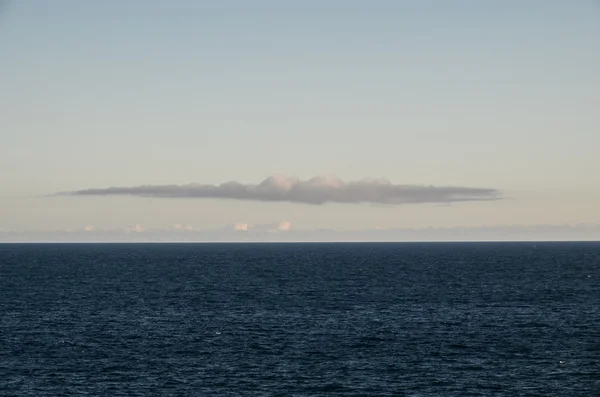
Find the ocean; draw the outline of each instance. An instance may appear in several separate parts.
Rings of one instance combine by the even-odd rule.
[[[600,396],[600,243],[398,243],[240,244],[0,244],[0,396],[579,396]]]

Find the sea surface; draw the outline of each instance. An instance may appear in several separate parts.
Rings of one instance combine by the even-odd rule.
[[[600,396],[600,243],[343,243],[321,244],[0,244],[0,396],[584,396]]]

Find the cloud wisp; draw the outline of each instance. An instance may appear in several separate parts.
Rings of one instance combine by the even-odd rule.
[[[287,202],[318,205],[329,203],[365,203],[391,205],[429,203],[448,203],[470,201],[485,201],[501,199],[501,194],[497,189],[447,186],[403,185],[393,184],[385,179],[367,179],[351,182],[346,182],[334,177],[317,177],[304,181],[297,178],[274,174],[258,184],[244,184],[233,181],[217,185],[188,184],[184,185],[148,185],[128,187],[112,187],[96,189],[87,189],[63,193],[59,195],[92,196],[107,196],[124,195],[157,198],[200,198],[244,200],[267,202]]]

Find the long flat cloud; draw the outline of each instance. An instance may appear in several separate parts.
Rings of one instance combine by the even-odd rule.
[[[245,200],[268,202],[290,202],[317,205],[327,203],[366,203],[390,205],[426,203],[451,203],[455,202],[496,200],[502,197],[497,189],[448,186],[396,185],[385,179],[365,179],[353,182],[345,182],[337,178],[329,177],[317,177],[304,181],[297,178],[278,175],[274,175],[257,184],[244,184],[234,181],[216,185],[189,184],[185,185],[148,185],[129,187],[113,187],[81,190],[63,193],[60,195],[93,196],[106,196],[123,195],[158,198],[203,198]]]

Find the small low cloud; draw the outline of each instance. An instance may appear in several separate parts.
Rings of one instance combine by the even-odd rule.
[[[193,227],[190,225],[174,224],[176,225],[173,225],[172,229],[177,230],[185,231],[189,231],[193,230]]]
[[[291,222],[287,221],[283,221],[278,225],[277,230],[280,231],[289,231],[292,229],[292,225]]]
[[[448,203],[468,201],[485,201],[501,199],[501,193],[495,189],[452,186],[409,185],[393,184],[385,179],[364,179],[348,183],[336,177],[317,177],[303,181],[297,178],[277,174],[269,177],[258,184],[244,184],[234,181],[216,185],[191,184],[183,185],[148,185],[128,187],[115,187],[79,190],[59,194],[63,195],[88,196],[108,196],[123,195],[158,198],[201,198],[246,200],[268,202],[287,202],[318,205],[328,203],[366,203],[388,205],[428,203]]]
[[[139,224],[133,225],[135,226],[125,228],[125,232],[128,233],[140,233],[145,231],[145,229],[141,226]]]
[[[238,223],[234,225],[233,226],[233,230],[236,231],[248,231],[249,229],[249,225],[245,223]]]
[[[257,234],[262,234],[266,235],[274,233],[287,232],[292,230],[292,223],[288,221],[280,221],[282,222],[269,223],[257,224],[237,223],[231,226],[226,230],[232,230],[235,232],[251,232]]]

